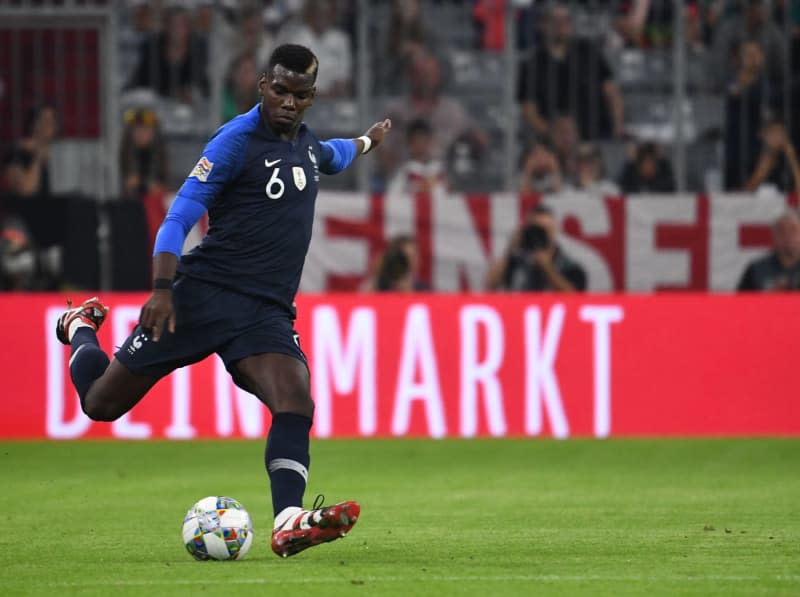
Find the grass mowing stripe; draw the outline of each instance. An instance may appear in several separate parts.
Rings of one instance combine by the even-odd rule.
[[[714,581],[749,582],[761,580],[796,581],[800,580],[800,576],[787,577],[779,576],[772,579],[767,579],[756,576],[743,576],[717,575],[697,577],[686,576],[666,577],[620,576],[604,576],[600,575],[582,576],[538,575],[483,576],[476,575],[443,576],[428,576],[429,581],[461,582],[496,582],[519,581],[554,582],[617,581],[621,582],[644,581],[679,582]],[[192,579],[158,580],[122,580],[103,582],[51,582],[49,587],[112,586],[190,585],[202,584],[274,584],[279,585],[290,584],[327,584],[331,582],[353,582],[345,579],[307,578],[294,578],[277,580],[265,578],[235,579],[220,580],[205,578],[196,578]],[[367,576],[360,579],[366,582],[404,583],[408,581],[408,577],[394,576]]]
[[[331,501],[358,499],[363,505],[362,518],[347,538],[282,561],[268,550],[271,516],[260,442],[231,441],[118,443],[114,442],[49,443],[0,443],[5,530],[0,536],[0,585],[8,595],[66,594],[165,595],[185,595],[188,587],[201,587],[205,594],[225,594],[225,586],[307,586],[324,595],[468,595],[626,595],[687,593],[701,595],[800,595],[800,479],[796,473],[800,440],[752,440],[629,440],[556,442],[543,440],[398,440],[315,441],[312,445],[312,466],[307,498],[323,491]],[[201,496],[228,494],[242,501],[255,520],[256,542],[244,562],[194,563],[180,544],[180,524],[185,510]]]

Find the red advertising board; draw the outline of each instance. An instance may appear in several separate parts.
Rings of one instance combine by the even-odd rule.
[[[297,329],[310,364],[316,411],[314,433],[319,437],[395,437],[552,436],[556,437],[770,435],[800,435],[800,403],[796,375],[800,341],[799,299],[790,295],[746,295],[670,294],[640,295],[385,295],[332,294],[299,296]],[[68,349],[58,343],[52,330],[65,302],[62,295],[11,295],[0,295],[0,438],[138,438],[263,437],[268,429],[270,416],[255,398],[235,388],[216,356],[163,379],[131,413],[113,423],[93,423],[82,415],[68,377]],[[99,337],[105,350],[120,344],[135,323],[145,294],[110,294],[102,297],[112,308]]]

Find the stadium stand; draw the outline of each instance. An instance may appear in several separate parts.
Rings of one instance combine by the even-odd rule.
[[[199,148],[222,121],[223,90],[228,67],[242,45],[263,58],[275,40],[288,37],[303,19],[302,3],[270,2],[187,2],[42,0],[35,2],[0,2],[0,115],[0,136],[5,160],[9,147],[22,137],[25,111],[46,101],[56,106],[62,124],[49,159],[53,191],[94,198],[101,207],[122,195],[118,156],[126,110],[144,108],[158,114],[169,161],[168,185],[175,190],[196,161]],[[590,41],[603,55],[624,98],[624,135],[595,141],[608,175],[615,179],[637,143],[656,142],[673,168],[678,191],[701,193],[723,190],[725,166],[726,99],[729,81],[719,81],[720,31],[747,37],[747,23],[771,36],[762,42],[774,54],[781,34],[787,43],[778,78],[770,78],[770,93],[779,100],[762,107],[770,118],[782,118],[794,146],[800,146],[800,119],[793,114],[798,85],[798,40],[790,3],[747,3],[737,0],[719,3],[687,2],[678,10],[672,1],[567,0],[574,36]],[[457,100],[484,133],[488,151],[461,140],[448,149],[446,164],[451,190],[478,193],[516,189],[523,155],[532,142],[515,97],[519,65],[546,42],[545,15],[552,3],[516,2],[483,3],[471,0],[337,0],[332,25],[349,36],[355,67],[352,96],[319,97],[307,120],[322,138],[359,135],[381,107],[408,92],[409,80],[405,73],[410,56],[425,50],[441,62],[443,93]],[[147,52],[165,31],[169,19],[184,10],[192,55],[190,80],[199,82],[189,95],[159,93],[158,88],[130,84],[147,68],[141,58],[154,55]],[[322,183],[327,190],[381,190],[389,174],[368,163]],[[721,55],[729,66],[736,66],[737,55]],[[394,27],[400,27],[395,45],[388,44]],[[111,283],[108,265],[100,285]],[[98,234],[98,244],[103,250],[105,234]],[[398,26],[401,13],[408,22]],[[153,77],[139,77],[146,85]],[[506,28],[505,40],[497,37]]]

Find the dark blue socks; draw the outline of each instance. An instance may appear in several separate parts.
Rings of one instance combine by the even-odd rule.
[[[101,376],[109,365],[109,358],[99,346],[95,331],[88,327],[80,327],[75,332],[71,341],[71,355],[69,363],[71,377],[80,399],[81,405],[85,413],[84,399],[92,383]]]
[[[289,506],[301,507],[308,476],[308,468],[310,464],[309,447],[309,435],[313,419],[306,416],[289,413],[278,413],[273,418],[272,425],[267,440],[265,462],[270,481],[274,514],[276,515]]]

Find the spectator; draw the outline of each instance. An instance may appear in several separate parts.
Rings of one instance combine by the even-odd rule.
[[[193,5],[193,12],[192,16],[194,32],[204,38],[208,39],[213,33],[215,18],[215,11],[214,0],[194,0]]]
[[[735,79],[729,87],[726,99],[726,116],[724,140],[725,159],[724,170],[724,183],[726,190],[735,191],[743,187],[749,173],[753,172],[760,150],[759,132],[761,128],[762,113],[766,106],[764,69],[764,55],[760,44],[753,41],[744,41],[738,51],[738,68]]]
[[[319,69],[316,84],[317,95],[323,97],[348,97],[352,95],[353,61],[351,53],[351,42],[345,32],[334,25],[336,18],[336,6],[333,0],[306,0],[303,12],[303,21],[297,28],[283,28],[278,36],[277,44],[288,42],[302,45],[311,49],[319,58]]]
[[[708,6],[701,6],[697,3],[691,3],[686,5],[685,14],[685,31],[688,54],[689,59],[704,58],[710,39],[711,32],[708,20]]]
[[[430,193],[437,189],[445,189],[447,185],[443,164],[440,160],[433,159],[432,154],[433,131],[430,124],[426,120],[419,119],[411,122],[407,128],[407,144],[409,160],[401,166],[388,184],[386,196],[411,195],[419,193]]]
[[[536,142],[524,156],[519,183],[519,190],[521,194],[538,193],[557,193],[561,191],[563,186],[563,176],[559,162],[554,152],[544,143]]]
[[[614,21],[613,34],[611,41],[611,45],[617,47],[621,46],[626,47],[639,47],[644,45],[645,31],[645,26],[648,20],[648,15],[650,14],[651,4],[650,0],[634,0],[631,2],[624,2],[619,5],[620,12],[616,17]]]
[[[368,279],[364,287],[365,291],[396,292],[429,291],[430,287],[418,278],[419,266],[419,253],[416,241],[411,235],[398,235],[389,240],[386,250],[378,260],[373,273]]]
[[[410,64],[414,61],[419,54],[432,50],[434,39],[430,34],[422,19],[422,13],[419,0],[393,0],[391,4],[391,12],[387,37],[386,51],[381,69],[377,73],[380,78],[379,84],[382,91],[395,94],[404,91]]]
[[[431,53],[421,52],[409,66],[410,93],[407,97],[399,98],[389,102],[385,110],[397,128],[406,128],[412,120],[424,119],[430,123],[432,130],[430,149],[432,160],[445,160],[448,151],[456,140],[471,139],[482,148],[487,144],[487,137],[485,132],[475,124],[459,101],[442,93],[441,64]],[[383,176],[389,178],[407,158],[402,136],[390,137],[378,147],[378,154]]]
[[[33,290],[36,271],[36,254],[28,229],[21,219],[12,214],[0,209],[0,291]]]
[[[165,196],[169,178],[168,161],[165,143],[162,137],[159,122],[156,116],[150,109],[129,110],[125,115],[125,128],[123,132],[120,150],[120,169],[123,187],[122,194],[124,198],[142,201],[149,232],[151,247],[155,239],[156,233],[166,213]]]
[[[141,46],[138,65],[127,88],[147,87],[152,89],[162,97],[174,99],[186,103],[192,103],[195,89],[207,97],[209,89],[207,70],[208,58],[207,41],[192,32],[190,15],[184,8],[173,6],[166,11],[164,32],[149,36]]]
[[[506,0],[476,0],[473,10],[473,18],[480,31],[481,36],[480,49],[492,51],[503,51],[505,44],[505,16]]]
[[[795,210],[789,210],[777,219],[773,225],[773,249],[769,254],[750,263],[745,270],[738,284],[738,291],[795,291],[800,290],[800,214]]]
[[[233,53],[229,64],[227,60],[229,74],[233,61],[244,56],[252,56],[255,62],[256,70],[260,73],[262,68],[266,65],[274,43],[274,35],[267,31],[264,25],[264,19],[261,11],[256,6],[246,6],[236,16],[235,38],[232,45]]]
[[[580,146],[577,153],[577,175],[575,181],[575,190],[593,194],[599,196],[615,196],[619,194],[619,189],[616,184],[606,178],[602,156],[598,147],[587,143]]]
[[[125,125],[122,137],[120,153],[120,170],[122,177],[124,197],[139,199],[154,190],[162,190],[166,187],[168,179],[168,166],[165,145],[161,134],[159,122],[154,112],[148,109],[135,109],[127,111],[124,117]]]
[[[764,125],[762,135],[762,151],[753,171],[744,186],[745,191],[754,192],[766,187],[772,187],[781,192],[788,192],[800,190],[800,166],[796,150],[789,137],[786,128],[781,119],[773,118]]]
[[[226,122],[238,115],[252,108],[259,100],[258,87],[257,87],[259,72],[255,54],[251,53],[245,53],[236,57],[230,66],[224,82],[222,102],[222,121]]]
[[[525,120],[537,135],[543,136],[549,133],[548,122],[561,112],[565,111],[576,119],[581,138],[588,139],[604,138],[623,135],[623,102],[621,94],[613,78],[611,70],[598,47],[586,40],[573,38],[570,10],[565,5],[555,4],[549,11],[546,18],[544,46],[535,51],[530,59],[522,63],[517,94]]]
[[[567,114],[561,114],[554,119],[550,126],[550,139],[552,144],[552,148],[558,161],[563,178],[570,181],[575,180],[577,176],[577,151],[580,141],[576,123],[574,119]]]
[[[118,38],[120,71],[124,79],[129,79],[131,74],[136,67],[140,48],[145,39],[156,31],[157,12],[150,0],[128,0],[127,26],[120,27]]]
[[[746,40],[754,41],[762,45],[767,64],[767,76],[770,81],[776,81],[782,79],[787,49],[787,41],[777,24],[769,18],[769,0],[741,0],[743,13],[726,19],[719,24],[714,37],[713,52],[713,68],[710,73],[716,77],[718,86],[722,86],[733,78],[735,66],[735,51]]]
[[[51,193],[49,162],[51,146],[57,134],[58,128],[58,120],[55,108],[51,106],[39,106],[31,109],[27,114],[23,129],[24,137],[15,144],[6,158],[5,175],[9,192],[23,197],[49,197]]]
[[[654,143],[644,143],[636,148],[633,159],[626,162],[619,177],[618,184],[623,193],[627,194],[640,193],[671,193],[675,191],[675,184],[671,165],[669,161],[661,155],[659,148]]]
[[[586,290],[587,278],[584,268],[568,257],[558,245],[556,235],[556,224],[551,210],[545,206],[539,205],[528,212],[522,225],[514,232],[508,247],[503,256],[492,265],[487,275],[486,286],[490,290],[574,292]]]

